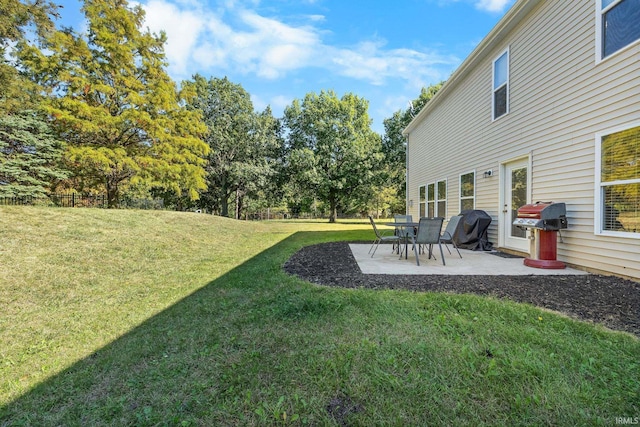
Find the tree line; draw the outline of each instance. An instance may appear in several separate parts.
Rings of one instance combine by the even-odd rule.
[[[61,10],[54,2],[39,0],[5,0],[0,9],[0,197],[43,196],[51,192],[105,193],[109,207],[117,207],[129,199],[161,198],[165,206],[180,210],[193,209],[239,218],[248,211],[279,206],[294,215],[312,212],[326,214],[332,222],[339,213],[356,214],[404,212],[405,186],[405,143],[401,131],[443,83],[424,88],[411,107],[384,120],[384,136],[372,131],[367,100],[349,92],[341,97],[331,90],[308,94],[285,108],[283,117],[275,118],[270,108],[256,112],[249,95],[241,85],[224,78],[196,75],[178,85],[169,77],[164,49],[166,35],[142,30],[144,11],[140,5],[130,6],[126,0],[85,0],[82,9],[88,23],[84,32],[54,26]]]

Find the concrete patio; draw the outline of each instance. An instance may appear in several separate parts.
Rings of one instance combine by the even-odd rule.
[[[419,256],[421,266],[417,266],[414,252],[410,250],[408,258],[399,259],[398,254],[392,253],[390,244],[381,244],[373,257],[368,253],[371,244],[349,244],[350,248],[362,274],[449,275],[587,275],[587,272],[571,268],[559,269],[544,269],[528,267],[523,264],[523,258],[507,258],[496,255],[496,252],[474,251],[461,249],[462,258],[459,257],[457,252],[451,246],[451,255],[443,245],[446,265],[443,266],[438,247],[433,247],[437,260],[429,259],[426,253]]]

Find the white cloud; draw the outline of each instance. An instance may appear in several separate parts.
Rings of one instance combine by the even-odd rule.
[[[313,27],[292,27],[273,19],[263,17],[249,11],[244,11],[239,15],[243,23],[250,27],[251,32],[236,35],[244,40],[243,47],[250,54],[248,58],[255,62],[255,71],[258,76],[271,79],[283,76],[287,71],[306,67],[312,62],[314,54],[321,43],[318,33]]]
[[[253,94],[250,94],[251,101],[253,105],[254,110],[258,111],[262,111],[263,110],[267,107],[268,103],[262,99],[263,98],[256,94],[251,93]]]
[[[443,66],[452,67],[459,62],[458,58],[451,56],[444,56],[434,53],[426,53],[408,49],[397,49],[385,50],[382,43],[364,42],[354,49],[341,49],[335,51],[333,62],[339,66],[335,72],[361,80],[365,80],[374,85],[383,85],[388,78],[404,79],[412,86],[422,87],[425,80],[430,81],[446,78],[440,70]]]
[[[444,64],[448,69],[459,62],[457,58],[407,49],[385,49],[383,40],[365,41],[355,46],[331,46],[323,43],[322,36],[326,31],[316,26],[325,19],[320,15],[306,15],[306,25],[292,25],[273,18],[262,16],[237,4],[235,0],[228,0],[213,9],[202,9],[196,0],[148,0],[143,6],[146,12],[146,24],[153,32],[166,31],[168,39],[165,50],[169,64],[169,73],[176,78],[188,78],[198,70],[215,70],[222,73],[231,71],[254,75],[267,80],[279,79],[296,70],[314,67],[375,85],[382,85],[389,78],[405,80],[413,86],[422,81],[446,78],[438,71]]]
[[[325,16],[323,15],[307,15],[307,19],[314,22],[324,22],[325,20]]]
[[[277,117],[283,114],[284,109],[292,103],[294,98],[286,96],[280,95],[275,96],[271,97],[268,101],[259,95],[255,94],[251,94],[251,99],[253,106],[256,111],[263,111],[268,105]]]
[[[507,6],[511,4],[514,0],[479,0],[475,3],[476,9],[483,10],[491,12],[501,12],[505,10]]]
[[[175,5],[162,0],[151,0],[143,6],[146,12],[145,23],[152,32],[156,32],[165,31],[168,41],[165,47],[165,52],[170,64],[170,72],[180,75],[188,74],[188,69],[187,69],[191,54],[197,42],[200,33],[205,24],[204,17],[199,13],[197,9],[181,10]]]
[[[280,95],[272,98],[270,104],[273,110],[277,111],[281,111],[283,110],[288,106],[292,104],[294,98]]]
[[[471,3],[473,2],[476,9],[483,11],[494,13],[502,12],[516,0],[466,0],[467,3]],[[457,3],[463,0],[433,0],[441,7],[447,6],[452,3]]]
[[[401,110],[405,110],[408,108],[408,104],[411,99],[410,97],[401,95],[392,95],[384,98],[382,103],[380,103],[376,109],[377,114],[382,117],[391,117],[396,111]]]

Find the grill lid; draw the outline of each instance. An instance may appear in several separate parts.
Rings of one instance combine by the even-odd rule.
[[[547,207],[552,205],[554,202],[537,202],[534,204],[529,204],[521,206],[517,211],[517,218],[535,218],[539,219],[542,217],[542,213]]]
[[[566,211],[565,203],[541,202],[537,202],[534,204],[528,204],[519,208],[517,212],[517,218],[513,221],[513,225],[524,227],[537,228],[545,230],[557,230],[567,228]]]

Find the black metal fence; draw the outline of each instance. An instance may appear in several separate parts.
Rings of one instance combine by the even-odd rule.
[[[84,207],[107,208],[108,204],[106,195],[102,194],[94,195],[90,194],[84,195],[73,193],[71,194],[52,194],[42,197],[29,196],[11,197],[0,197],[0,205],[37,205],[46,206],[46,205],[62,207]]]

